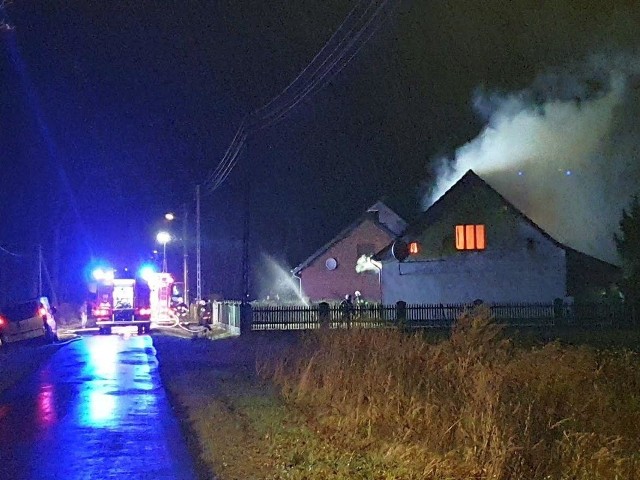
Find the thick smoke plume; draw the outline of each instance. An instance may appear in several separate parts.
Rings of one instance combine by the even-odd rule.
[[[443,160],[438,164],[437,181],[431,193],[423,199],[423,208],[428,207],[459,179],[467,170],[472,169],[553,237],[569,246],[607,261],[619,263],[613,240],[623,208],[628,206],[631,196],[640,192],[640,63],[636,56],[620,56],[615,59],[592,58],[588,64],[569,72],[551,72],[539,77],[528,89],[507,95],[478,94],[475,102],[476,110],[488,120],[479,136],[457,150],[453,158]]]

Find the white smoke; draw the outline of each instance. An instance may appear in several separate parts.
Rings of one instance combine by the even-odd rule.
[[[547,74],[538,78],[529,89],[506,96],[478,95],[475,108],[489,120],[478,137],[458,149],[453,159],[444,159],[438,164],[437,181],[431,193],[422,200],[426,209],[470,169],[474,171],[557,240],[586,253],[614,263],[618,262],[612,234],[617,231],[622,209],[628,205],[632,195],[640,192],[640,92],[638,78],[640,63],[637,58],[627,56],[614,59],[594,58],[577,72]]]

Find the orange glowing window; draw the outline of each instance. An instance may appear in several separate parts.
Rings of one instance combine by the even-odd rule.
[[[409,254],[414,255],[418,254],[420,251],[420,246],[418,242],[413,241],[408,244],[408,248]]]
[[[486,234],[484,225],[457,225],[455,228],[455,234],[456,250],[482,250],[486,248]]]

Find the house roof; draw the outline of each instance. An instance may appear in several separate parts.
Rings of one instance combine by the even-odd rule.
[[[352,223],[340,232],[331,240],[321,247],[305,260],[293,269],[292,273],[296,275],[307,267],[331,248],[338,243],[349,236],[352,232],[366,220],[373,220],[377,227],[386,232],[392,238],[397,238],[406,227],[406,222],[398,215],[381,201],[378,201]],[[380,212],[384,212],[384,217],[380,216]]]
[[[459,180],[426,210],[405,231],[402,238],[406,238],[420,233],[437,220],[444,213],[443,200],[447,197],[453,195],[461,195],[472,187],[476,186],[490,191],[499,198],[504,205],[514,214],[533,227],[556,246],[570,252],[575,255],[582,256],[611,267],[618,268],[614,265],[586,254],[564,244],[555,239],[508,200],[472,170],[468,170],[463,177]],[[393,243],[391,243],[382,250],[374,255],[374,259],[379,260],[383,259],[390,253]]]

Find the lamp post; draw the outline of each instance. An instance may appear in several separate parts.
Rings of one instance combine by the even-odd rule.
[[[188,256],[187,232],[188,226],[188,211],[187,204],[183,204],[182,225],[182,238],[181,238],[183,246],[183,286],[184,291],[183,293],[184,301],[188,306],[189,302],[189,279]],[[169,212],[164,215],[164,217],[167,222],[171,222],[176,219],[176,214]]]
[[[166,244],[171,240],[171,235],[165,231],[161,231],[157,233],[156,239],[159,243],[163,245],[163,251],[162,272],[165,273],[167,272]]]

